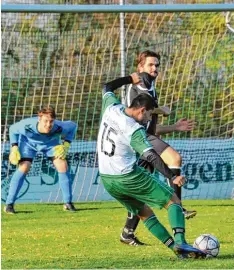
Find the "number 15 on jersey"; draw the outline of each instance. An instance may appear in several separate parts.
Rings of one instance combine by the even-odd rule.
[[[111,127],[105,122],[103,123],[104,127],[101,140],[101,152],[102,152],[110,157],[114,155],[115,151],[116,145],[113,139],[114,139],[112,134],[117,135],[117,131],[115,130]]]

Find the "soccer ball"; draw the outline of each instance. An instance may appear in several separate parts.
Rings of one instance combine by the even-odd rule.
[[[210,234],[202,234],[196,239],[193,245],[193,247],[197,248],[201,250],[207,254],[206,258],[207,257],[215,257],[218,255],[220,246],[219,242],[216,237]]]

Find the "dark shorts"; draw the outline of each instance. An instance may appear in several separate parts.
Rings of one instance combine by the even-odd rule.
[[[151,144],[158,155],[160,155],[164,152],[166,148],[170,147],[170,145],[165,142],[158,137],[154,135],[147,134],[147,138],[148,140]]]
[[[147,134],[147,138],[149,142],[150,142],[153,147],[153,148],[159,156],[164,152],[166,148],[170,147],[170,145],[165,142],[158,137],[154,135]],[[151,164],[146,161],[142,156],[138,162],[138,165],[146,169],[152,173],[153,173],[154,170]]]

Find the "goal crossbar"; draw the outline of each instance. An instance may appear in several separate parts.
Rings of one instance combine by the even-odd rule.
[[[123,12],[132,13],[138,13],[168,12],[211,12],[230,11],[234,11],[234,4],[181,4],[161,5],[157,4],[129,5],[41,5],[37,4],[33,5],[19,4],[5,4],[1,5],[1,12],[14,12],[21,13],[25,12],[36,13],[40,12],[47,13],[100,13],[119,13]]]

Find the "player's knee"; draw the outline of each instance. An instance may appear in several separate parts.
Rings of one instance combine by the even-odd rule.
[[[153,210],[147,205],[145,205],[143,209],[140,211],[138,215],[142,221],[146,220],[146,219],[154,214]]]
[[[180,154],[179,153],[175,151],[174,156],[173,154],[174,163],[180,166],[181,166],[182,162],[182,158]]]
[[[30,169],[31,165],[31,162],[29,161],[24,161],[20,162],[19,166],[19,170],[24,173],[27,174]]]
[[[182,162],[182,158],[180,154],[176,151],[174,150],[175,151],[171,152],[170,157],[171,161],[169,165],[176,166],[181,166]]]
[[[169,165],[170,166],[181,166],[182,162],[182,158],[180,154],[175,150],[171,147],[168,147],[161,155],[161,157],[165,163]]]
[[[177,193],[174,193],[171,199],[172,203],[181,204],[181,201],[176,194]]]
[[[57,171],[60,173],[62,173],[67,172],[68,168],[67,161],[65,160],[56,158],[56,159],[53,160],[53,162]]]
[[[181,202],[181,201],[175,193],[173,193],[173,194],[170,201],[164,206],[166,209],[172,204],[179,204],[180,206]]]

